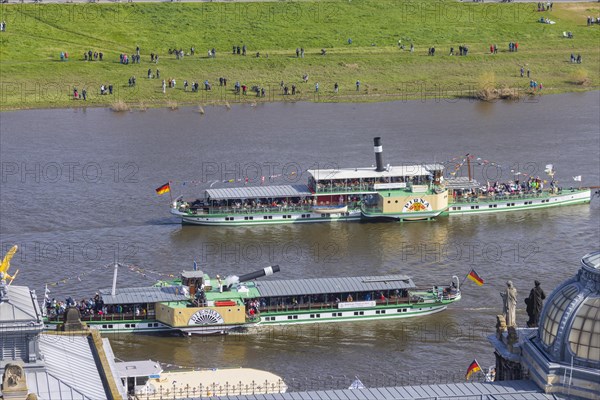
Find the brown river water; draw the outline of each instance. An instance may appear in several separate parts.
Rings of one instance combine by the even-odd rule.
[[[260,177],[275,175],[271,184],[306,183],[305,169],[374,165],[372,137],[382,136],[384,162],[394,165],[447,160],[449,173],[467,152],[488,163],[473,163],[477,180],[510,180],[515,171],[543,177],[546,164],[553,164],[560,187],[579,185],[571,178],[581,174],[584,187],[600,185],[600,92],[546,96],[532,101],[487,103],[427,99],[423,101],[358,104],[277,103],[254,106],[206,107],[203,115],[194,108],[173,111],[162,109],[117,114],[106,109],[72,109],[7,112],[0,116],[1,189],[0,194],[0,240],[3,252],[16,243],[22,248],[12,261],[12,271],[20,270],[15,284],[31,286],[43,298],[45,283],[56,298],[93,296],[97,289],[110,287],[114,260],[134,267],[119,270],[118,286],[146,286],[161,278],[191,268],[194,259],[209,275],[243,274],[275,263],[281,265],[280,279],[406,273],[421,285],[448,283],[452,275],[465,276],[473,267],[486,282],[482,287],[465,282],[462,300],[438,314],[413,319],[268,328],[254,334],[219,337],[192,337],[115,335],[110,338],[117,357],[127,360],[148,358],[184,367],[254,367],[280,374],[296,388],[345,387],[358,375],[367,385],[460,381],[474,357],[484,366],[493,365],[493,353],[485,337],[494,330],[495,315],[502,311],[499,292],[511,278],[519,291],[517,318],[523,327],[527,318],[523,300],[537,278],[547,292],[578,270],[580,257],[600,244],[600,200],[594,197],[591,204],[503,214],[445,218],[430,222],[309,224],[235,228],[182,226],[168,211],[169,195],[157,196],[153,189],[172,180],[172,194],[199,194],[214,181],[234,179],[259,184]],[[221,182],[212,187],[234,185]]]

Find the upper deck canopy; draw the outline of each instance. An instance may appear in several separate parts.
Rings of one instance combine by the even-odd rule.
[[[254,284],[262,297],[277,297],[301,295],[312,295],[332,293],[351,293],[377,291],[414,288],[415,284],[410,277],[403,275],[388,275],[384,276],[350,277],[288,280],[259,281]]]
[[[100,291],[104,304],[110,305],[113,304],[138,304],[164,302],[175,301],[184,301],[188,299],[188,294],[183,286],[167,286],[165,287],[149,287],[127,288],[117,289],[115,296],[111,295],[111,289],[104,289]]]
[[[299,185],[287,185],[265,186],[229,188],[207,189],[206,192],[206,196],[212,200],[235,199],[273,198],[304,197],[313,195],[312,194],[306,185],[297,184]]]
[[[331,169],[322,169],[308,170],[307,172],[314,177],[316,181],[325,180],[349,180],[373,178],[403,177],[408,176],[426,176],[431,174],[436,170],[443,170],[444,166],[441,164],[436,164],[414,165],[392,166],[383,171],[376,171],[375,167],[359,168]]]
[[[451,189],[471,189],[478,188],[481,186],[477,180],[471,179],[470,181],[468,177],[460,177],[456,178],[452,178],[445,181],[446,188]]]

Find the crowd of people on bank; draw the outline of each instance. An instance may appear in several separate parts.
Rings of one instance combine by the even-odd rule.
[[[249,88],[258,97],[266,97],[267,89],[259,84],[250,86],[236,81],[232,88],[234,95],[247,95]],[[198,92],[201,87],[206,91],[212,91],[212,86],[207,78],[202,86],[195,80],[186,80],[183,85],[183,91]],[[131,56],[123,52],[119,56],[119,63],[124,64],[141,64],[141,49],[137,45],[135,51]],[[192,45],[187,53],[181,48],[168,48],[168,54],[181,61],[185,56],[195,56],[196,48]],[[301,91],[295,83],[284,84],[283,80],[279,90],[283,96],[294,96]],[[83,60],[88,61],[102,61],[104,57],[103,52],[90,50],[83,53]],[[458,52],[455,52],[455,47],[450,47],[449,55],[467,56],[470,52],[468,45],[458,45]],[[231,46],[232,55],[246,56],[248,51],[247,44]],[[169,78],[161,83],[162,92],[166,93],[168,89],[176,89],[175,78]],[[537,6],[538,11],[552,11],[553,2],[539,2]],[[519,43],[511,40],[508,44],[508,52],[519,52]],[[160,79],[160,72],[157,67],[155,75],[150,67],[147,73],[148,79]],[[297,47],[294,54],[298,58],[304,58],[306,50],[302,47]],[[112,94],[112,85],[102,85],[100,94]],[[600,23],[600,17],[596,18],[588,16],[587,21],[588,26]],[[538,90],[544,86],[531,79],[529,89]],[[571,63],[581,63],[581,55],[571,54]],[[219,77],[219,87],[227,89],[227,78]],[[333,94],[338,94],[340,90],[340,83],[336,82],[331,86]],[[153,52],[150,55],[150,62],[157,64],[159,60],[159,55]],[[491,44],[489,48],[490,54],[498,54],[498,44]],[[216,50],[214,47],[208,50],[208,58],[216,58]],[[436,55],[436,48],[433,46],[428,48],[427,56],[432,56]],[[127,86],[132,87],[136,86],[135,77],[129,77]],[[314,93],[320,93],[321,85],[319,81],[314,83]],[[302,83],[308,83],[308,74],[302,74]],[[61,60],[67,60],[69,55],[65,52],[61,52]],[[397,45],[402,50],[406,49],[401,38]],[[356,91],[360,91],[361,83],[358,79],[355,86]],[[78,93],[73,95],[73,99],[82,99],[82,93]],[[546,23],[553,22],[542,16],[539,21]],[[410,42],[410,53],[415,51],[414,43]],[[6,25],[3,20],[0,26],[5,31]],[[326,49],[322,49],[320,55],[326,55]],[[522,67],[521,68],[521,78],[525,75]],[[352,39],[348,39],[348,44],[353,44]],[[528,69],[526,77],[530,78]],[[260,53],[256,52],[257,57],[260,57]],[[83,96],[84,101],[88,94]]]

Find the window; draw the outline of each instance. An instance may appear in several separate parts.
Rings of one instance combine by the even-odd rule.
[[[585,359],[600,360],[600,342],[597,337],[600,337],[600,322],[597,317],[600,315],[600,298],[588,298],[581,306],[576,315],[569,336],[570,351],[577,356]]]

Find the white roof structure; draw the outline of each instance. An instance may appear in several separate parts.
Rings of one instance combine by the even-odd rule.
[[[115,364],[117,368],[119,377],[121,378],[134,377],[149,377],[155,375],[160,375],[163,371],[159,363],[151,360],[143,360],[139,361],[128,361],[116,362]]]
[[[314,177],[316,181],[323,180],[340,180],[347,179],[352,180],[357,179],[413,176],[423,176],[430,175],[435,170],[444,170],[443,164],[429,164],[425,165],[414,165],[392,166],[387,167],[385,171],[376,171],[375,167],[359,168],[329,169],[322,169],[308,170],[307,172]]]
[[[230,199],[244,199],[267,198],[305,197],[312,195],[312,194],[306,185],[279,185],[275,186],[257,186],[225,188],[209,189],[205,190],[206,197],[213,200]]]
[[[385,276],[353,277],[320,278],[289,280],[277,280],[256,282],[255,287],[260,293],[261,297],[274,297],[285,296],[308,295],[331,293],[351,293],[400,289],[410,289],[416,286],[410,277],[403,275],[386,275]]]
[[[40,348],[44,357],[44,369],[26,369],[27,383],[29,391],[37,394],[39,399],[50,400],[61,399],[72,399],[93,400],[102,399],[107,397],[98,369],[89,336],[69,335],[52,335],[44,334],[39,337]]]
[[[463,400],[467,399],[480,400],[543,400],[558,399],[553,395],[544,393],[531,381],[504,381],[493,383],[463,383],[428,385],[389,387],[358,389],[328,390],[271,394],[237,395],[217,397],[221,400],[417,400]],[[189,400],[201,399],[198,396]]]
[[[8,301],[0,301],[0,329],[5,325],[12,326],[22,324],[27,324],[32,321],[38,321],[40,324],[42,319],[40,308],[37,302],[32,300],[32,293],[27,287],[11,285],[7,287],[8,293]]]

